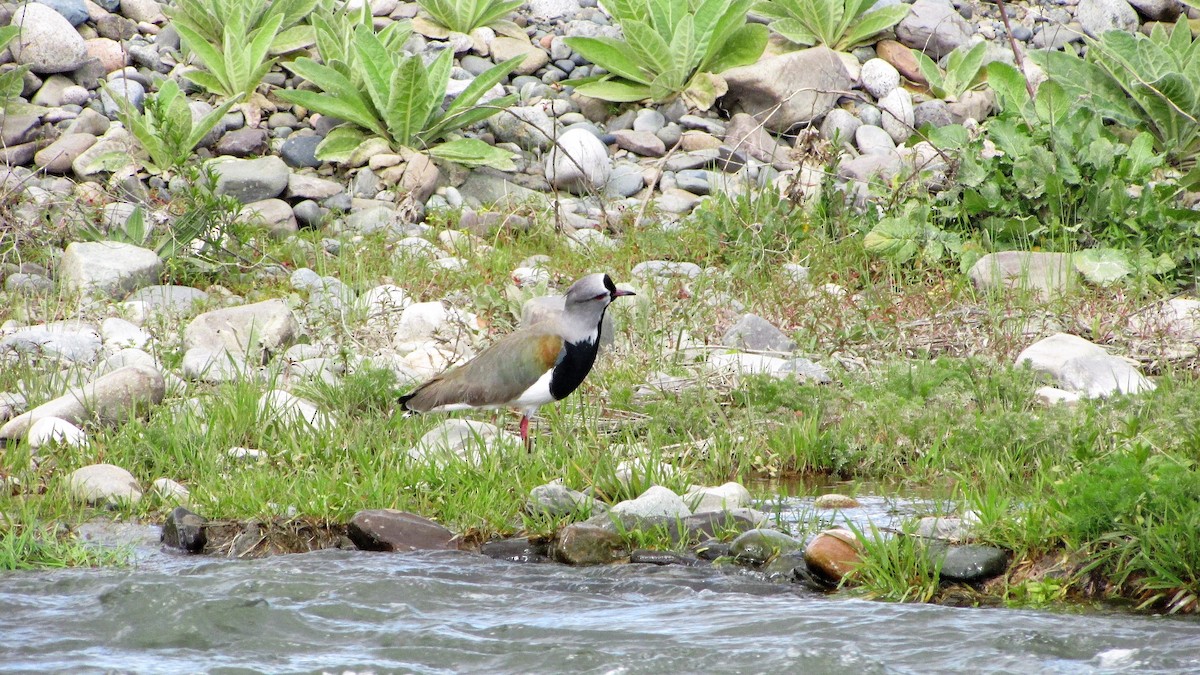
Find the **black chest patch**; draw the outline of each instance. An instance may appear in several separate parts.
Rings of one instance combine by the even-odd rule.
[[[549,386],[550,394],[557,400],[561,400],[578,388],[593,366],[597,354],[600,341],[600,330],[598,325],[595,342],[565,343],[563,358],[554,367]]]

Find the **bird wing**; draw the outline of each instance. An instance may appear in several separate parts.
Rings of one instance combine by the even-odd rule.
[[[467,363],[449,370],[431,379],[400,399],[400,403],[409,410],[424,412],[447,405],[464,404],[476,407],[505,405],[515,400],[564,357],[565,349],[563,338],[553,331],[536,326],[530,329],[512,333],[493,344]]]

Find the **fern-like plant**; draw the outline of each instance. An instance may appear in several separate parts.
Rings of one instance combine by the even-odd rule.
[[[650,100],[660,102],[682,95],[688,103],[702,109],[708,109],[728,88],[718,74],[727,69],[755,62],[765,49],[768,33],[765,26],[747,23],[746,15],[755,0],[614,0],[604,4],[624,33],[624,40],[600,37],[567,37],[566,44],[591,62],[609,71],[608,75],[574,81],[580,94],[615,102]]]
[[[233,100],[226,101],[194,124],[187,97],[182,93],[174,80],[166,80],[156,94],[146,96],[143,112],[123,97],[114,94],[113,98],[119,105],[119,119],[137,140],[146,155],[138,158],[143,167],[153,175],[182,167],[192,155],[192,151],[215,126],[234,104]]]
[[[479,27],[490,26],[499,22],[512,11],[523,4],[523,0],[417,0],[419,5],[435,23],[451,31],[469,33]]]
[[[317,148],[317,157],[327,161],[346,161],[359,146],[373,138],[383,138],[394,150],[405,147],[424,152],[435,158],[471,166],[488,165],[506,169],[514,167],[509,153],[477,139],[449,137],[458,130],[487,118],[515,100],[513,95],[499,98],[484,106],[477,105],[482,96],[512,71],[523,58],[517,57],[496,65],[479,75],[444,110],[442,104],[445,97],[452,61],[452,50],[443,50],[428,67],[419,56],[405,56],[397,50],[390,50],[371,27],[359,24],[353,31],[351,66],[343,60],[342,66],[319,63],[308,57],[300,58],[287,66],[322,91],[291,90],[277,92],[281,98],[322,114],[342,119],[348,123],[332,130]]]
[[[906,16],[911,7],[905,4],[890,5],[871,11],[878,0],[760,0],[754,7],[754,12],[770,20],[770,27],[785,38],[802,46],[824,45],[839,51],[847,51],[866,43],[894,26]]]

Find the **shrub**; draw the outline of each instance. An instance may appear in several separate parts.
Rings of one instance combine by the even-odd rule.
[[[121,96],[113,95],[120,108],[119,119],[135,137],[145,154],[139,161],[150,173],[157,174],[177,169],[185,164],[192,155],[192,151],[213,128],[235,103],[232,99],[218,107],[194,124],[187,98],[173,80],[166,80],[161,86],[159,92],[146,97],[144,112]]]
[[[419,4],[435,23],[451,31],[468,33],[480,27],[493,25],[522,4],[524,0],[417,0]]]
[[[881,33],[891,28],[905,17],[910,8],[907,4],[890,5],[870,12],[877,0],[762,0],[753,7],[755,12],[771,20],[770,27],[788,40],[803,46],[824,45],[835,50],[847,51],[869,42]]]
[[[259,14],[253,8],[263,6],[263,0],[246,4],[236,0],[211,0],[215,11],[220,11],[224,19],[215,25],[201,24],[193,25],[190,14],[182,21],[177,20],[175,26],[183,42],[200,60],[207,70],[186,71],[185,77],[205,89],[224,98],[241,101],[249,98],[275,63],[275,59],[268,57],[289,15],[279,11],[269,11]]]

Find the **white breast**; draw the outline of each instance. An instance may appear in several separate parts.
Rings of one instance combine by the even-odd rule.
[[[518,407],[524,409],[535,409],[544,404],[552,402],[555,400],[550,392],[550,384],[553,368],[545,373],[531,386],[522,393],[512,404],[514,407]]]

